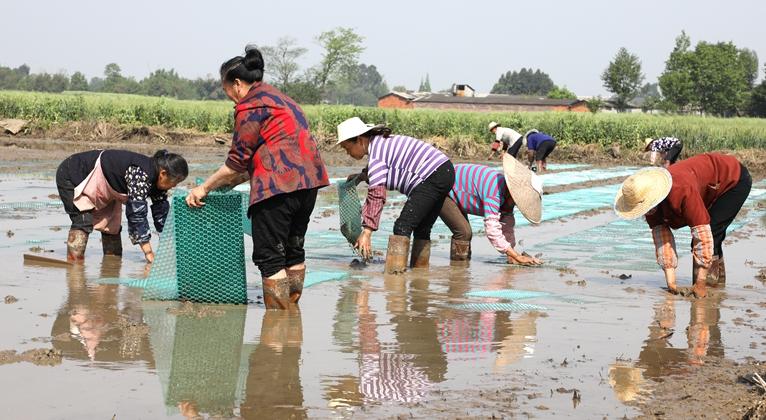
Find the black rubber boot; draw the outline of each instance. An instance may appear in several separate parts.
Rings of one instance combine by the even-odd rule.
[[[123,251],[121,237],[121,233],[113,234],[107,234],[102,232],[102,249],[104,255],[115,256],[122,256]]]

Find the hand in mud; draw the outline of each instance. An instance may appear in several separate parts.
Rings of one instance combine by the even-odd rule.
[[[509,264],[513,264],[527,266],[535,266],[542,265],[543,261],[533,257],[526,254],[507,254],[507,260]]]
[[[678,291],[676,283],[676,274],[674,268],[665,268],[664,273],[668,290],[671,294],[678,294]]]
[[[362,232],[358,238],[354,247],[366,261],[372,259],[371,236],[371,230],[365,228]]]
[[[189,193],[186,197],[185,201],[189,207],[197,208],[201,207],[205,205],[204,200],[208,193],[203,186],[197,186],[189,191]]]

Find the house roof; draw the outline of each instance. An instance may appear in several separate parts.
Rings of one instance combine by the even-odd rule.
[[[395,92],[393,91],[381,97],[382,98],[391,95],[395,95],[412,102],[421,103],[440,103],[498,105],[557,106],[571,106],[584,101],[577,99],[549,99],[549,98],[514,95],[491,94],[482,96],[456,96],[451,94],[437,93],[411,93]]]

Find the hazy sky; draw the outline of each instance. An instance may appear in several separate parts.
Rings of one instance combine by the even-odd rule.
[[[433,90],[449,87],[453,82],[468,83],[480,91],[489,91],[502,72],[528,67],[539,68],[551,75],[554,82],[582,95],[605,94],[599,75],[621,46],[640,56],[647,81],[656,81],[673,46],[675,37],[685,29],[694,46],[697,41],[728,41],[755,51],[761,60],[758,79],[763,78],[763,61],[766,57],[766,4],[763,0],[691,1],[687,0],[641,1],[600,0],[460,1],[384,0],[379,2],[328,0],[300,1],[232,1],[216,2],[165,0],[95,1],[71,0],[3,0],[0,29],[0,65],[15,67],[26,62],[34,72],[83,71],[88,78],[102,75],[105,64],[116,61],[123,69],[123,74],[141,78],[157,68],[173,68],[186,78],[216,74],[222,61],[242,53],[245,44],[272,45],[280,36],[291,36],[309,50],[302,63],[305,67],[319,62],[321,52],[314,38],[321,32],[339,26],[351,27],[366,38],[361,62],[376,65],[389,84],[417,88],[421,77],[429,73]]]

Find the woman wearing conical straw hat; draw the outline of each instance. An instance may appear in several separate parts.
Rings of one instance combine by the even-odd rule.
[[[467,215],[483,216],[486,237],[495,249],[506,256],[508,263],[523,265],[542,265],[542,261],[515,251],[514,217],[513,208],[517,207],[524,217],[534,224],[540,223],[542,215],[542,180],[510,155],[506,153],[503,157],[503,170],[501,171],[483,165],[471,164],[459,164],[455,166],[456,175],[453,187],[441,210],[440,217],[453,233],[451,244],[450,258],[454,261],[470,260],[472,231]]]
[[[454,182],[455,175],[454,166],[446,155],[434,147],[418,139],[400,135],[391,135],[391,130],[383,125],[366,124],[357,116],[338,124],[338,144],[352,157],[359,160],[369,155],[366,173],[362,174],[368,183],[369,187],[362,213],[363,230],[355,244],[363,257],[371,256],[371,234],[378,228],[387,190],[398,190],[408,198],[394,224],[393,235],[389,236],[385,271],[390,274],[402,273],[406,268],[406,260],[409,252],[410,236],[414,234],[410,266],[414,268],[424,268],[429,266],[431,229]]]
[[[751,189],[752,179],[747,169],[734,157],[716,153],[697,155],[667,168],[649,168],[641,170],[624,181],[615,198],[614,209],[617,215],[625,219],[633,219],[646,215],[646,220],[652,231],[658,264],[663,268],[668,288],[671,293],[677,293],[676,280],[677,257],[672,230],[689,225],[692,235],[693,273],[693,292],[696,297],[706,297],[706,285],[723,286],[725,282],[725,270],[722,248],[727,229],[743,205]]]

